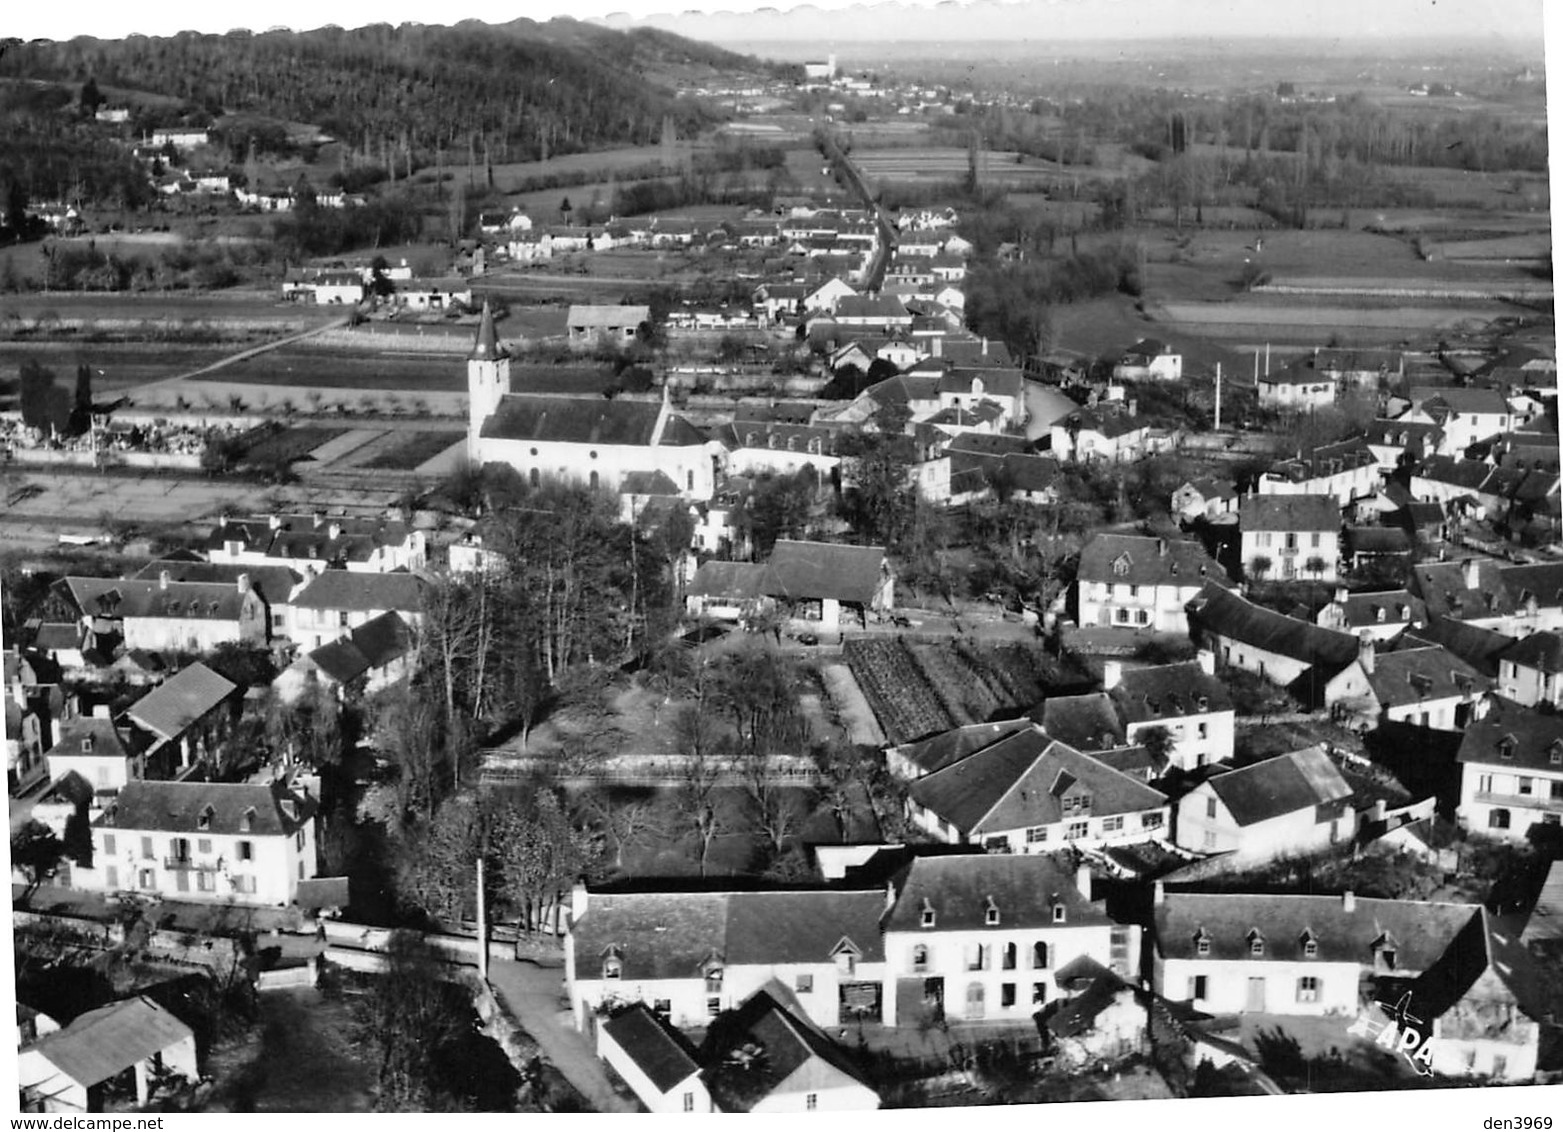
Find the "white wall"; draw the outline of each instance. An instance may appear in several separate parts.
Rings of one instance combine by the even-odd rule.
[[[224,902],[262,906],[282,906],[292,902],[299,880],[316,876],[315,822],[307,822],[301,831],[302,845],[298,835],[190,834],[94,828],[94,867],[72,869],[72,887],[101,891],[149,891],[180,900]],[[190,860],[196,865],[212,865],[210,871],[169,869],[165,861],[173,855],[173,840],[181,836],[190,842]],[[252,860],[239,861],[237,842],[248,841],[252,848]],[[234,885],[235,878],[253,877],[254,892],[246,892]],[[151,857],[144,856],[143,838],[150,838]],[[198,877],[209,876],[211,888],[203,890]],[[181,874],[187,878],[188,889],[177,886]],[[144,886],[142,872],[149,870],[151,884]],[[202,840],[210,844],[207,853],[199,851]],[[112,837],[114,852],[106,847]]]
[[[1520,841],[1534,822],[1542,821],[1546,813],[1563,816],[1563,766],[1549,770],[1518,768],[1497,763],[1466,763],[1461,766],[1461,794],[1457,817],[1471,830],[1486,835]],[[1489,815],[1496,809],[1508,810],[1509,822],[1507,829],[1492,828]]]
[[[599,1057],[613,1068],[651,1113],[682,1113],[687,1111],[707,1113],[713,1111],[709,1094],[697,1073],[671,1087],[666,1093],[662,1092],[638,1066],[630,1055],[613,1039],[604,1026],[598,1026],[597,1031],[597,1052]]]
[[[542,441],[479,438],[480,461],[510,464],[525,478],[535,467],[541,476],[589,482],[592,471],[597,473],[601,490],[617,491],[625,474],[633,472],[666,472],[686,498],[707,502],[714,494],[715,476],[712,457],[723,453],[718,445],[693,446],[589,445]]]
[[[1174,741],[1169,753],[1170,765],[1183,769],[1191,769],[1214,762],[1228,760],[1232,757],[1235,741],[1235,710],[1190,715],[1181,718],[1151,720],[1129,725],[1126,729],[1127,743],[1135,744],[1140,733],[1155,727],[1164,727]]]
[[[1188,633],[1185,606],[1201,591],[1206,579],[1195,576],[1189,585],[1158,584],[1133,586],[1120,582],[1081,580],[1077,582],[1077,602],[1080,626],[1110,625],[1114,627],[1150,629],[1161,632]],[[1106,623],[1101,619],[1105,609],[1108,617]],[[1145,621],[1139,620],[1143,612]]]
[[[1193,1000],[1196,1009],[1213,1014],[1247,1013],[1250,978],[1262,978],[1265,982],[1264,1013],[1303,1015],[1347,1014],[1355,1017],[1358,1007],[1359,964],[1349,962],[1193,959],[1158,959],[1154,963],[1155,990],[1172,1001],[1190,1001],[1190,979],[1200,975],[1206,977],[1206,997]],[[1320,980],[1316,1002],[1297,1002],[1298,979],[1307,976]]]

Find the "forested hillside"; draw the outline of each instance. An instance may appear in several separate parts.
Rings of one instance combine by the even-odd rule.
[[[169,38],[132,37],[112,42],[82,37],[68,42],[11,42],[0,61],[0,78],[40,79],[155,92],[184,100],[186,111],[149,111],[137,125],[205,123],[225,113],[249,113],[311,124],[363,153],[427,163],[438,151],[485,154],[493,161],[521,161],[604,146],[655,142],[668,115],[683,135],[705,123],[707,111],[692,99],[677,99],[670,83],[701,74],[762,70],[753,60],[660,32],[620,33],[568,20],[520,21],[496,27],[469,22],[453,27],[414,25],[214,35],[185,33]]]

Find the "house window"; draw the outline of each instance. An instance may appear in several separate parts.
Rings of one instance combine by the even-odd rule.
[[[997,926],[1000,922],[1000,913],[998,908],[990,896],[987,902],[985,913],[985,924],[988,926]]]
[[[1038,941],[1033,944],[1032,965],[1033,969],[1047,969],[1049,957],[1047,943],[1043,941]]]
[[[1013,1007],[1016,1003],[1016,984],[1012,983],[1001,984],[1001,992],[1000,1003],[1001,1007]]]
[[[116,852],[116,842],[114,834],[105,834],[103,839],[104,851],[105,855],[114,855]]]
[[[1317,941],[1311,938],[1304,939],[1303,950],[1304,956],[1311,959],[1317,957]]]
[[[1102,833],[1106,834],[1121,831],[1123,828],[1124,820],[1122,816],[1114,816],[1102,819]]]
[[[211,872],[202,870],[196,873],[197,881],[197,890],[203,892],[211,892],[215,890],[215,877]]]
[[[1321,534],[1316,532],[1311,534],[1310,539],[1310,547],[1316,549],[1321,546]]]
[[[1195,946],[1196,954],[1200,956],[1208,956],[1210,953],[1210,938],[1202,931],[1196,934],[1195,941]]]
[[[1534,785],[1533,778],[1526,776],[1520,776],[1518,779],[1518,794],[1522,796],[1528,796],[1532,794]]]
[[[1148,612],[1142,609],[1136,611],[1135,618],[1137,624],[1141,625],[1145,625],[1149,623],[1149,617]]]
[[[204,838],[197,840],[197,853],[204,855],[210,854],[212,850],[212,840]]]
[[[1025,840],[1029,844],[1041,843],[1047,841],[1047,829],[1044,825],[1035,827],[1029,827],[1026,831]]]
[[[1208,977],[1203,975],[1189,977],[1188,996],[1191,1000],[1202,1000],[1207,997],[1208,983]]]
[[[921,927],[930,928],[935,926],[936,917],[934,909],[925,901],[924,905],[921,912]]]
[[[1478,793],[1489,794],[1493,792],[1493,776],[1489,774],[1483,774],[1478,776]]]
[[[1202,721],[1197,724],[1197,735],[1200,740],[1208,739],[1209,735],[1209,727],[1208,723]],[[1203,699],[1200,705],[1202,711],[1205,706]]]
[[[975,944],[969,946],[967,953],[967,969],[971,971],[980,971],[989,969],[991,961],[991,945]]]
[[[1147,830],[1160,828],[1163,823],[1163,815],[1159,812],[1141,814],[1141,820],[1142,828]]]
[[[108,889],[113,890],[119,888],[119,882],[118,867],[115,865],[107,865],[105,868],[105,884]]]
[[[708,997],[706,1002],[707,1012],[709,1016],[716,1016],[721,1012],[720,997]]]
[[[717,994],[722,990],[723,970],[719,967],[712,967],[705,973],[705,989],[708,994]]]
[[[683,1095],[683,1112],[694,1112],[694,1094],[691,1092],[685,1092]]]
[[[808,1093],[805,1098],[806,1110],[812,1111],[817,1109],[817,1104],[818,1098],[817,1093]]]
[[[1300,1003],[1313,1003],[1319,1000],[1319,978],[1312,976],[1303,976],[1298,979],[1297,984],[1296,1000]]]
[[[1510,815],[1507,809],[1494,809],[1489,812],[1488,826],[1492,829],[1508,829],[1510,825]]]
[[[1216,833],[1211,830],[1205,830],[1203,836],[1203,848],[1208,851],[1215,849],[1217,842]]]
[[[1037,982],[1032,984],[1032,1005],[1039,1005],[1045,1004],[1046,1000],[1046,983],[1042,982]]]
[[[143,835],[141,838],[141,857],[144,859],[151,859],[154,857],[152,837]]]
[[[620,979],[622,975],[622,960],[616,955],[611,954],[604,959],[602,975],[603,979]]]
[[[239,840],[236,844],[236,859],[240,861],[249,861],[253,860],[253,842],[246,840]]]
[[[916,944],[912,950],[912,965],[914,971],[927,971],[929,964],[929,948],[922,944]]]
[[[1074,840],[1083,838],[1088,835],[1089,823],[1084,821],[1070,823],[1066,830],[1065,836],[1067,840]]]
[[[1208,819],[1215,819],[1217,816],[1217,800],[1213,797],[1208,797],[1206,804],[1206,815]]]
[[[653,1012],[665,1018],[671,1017],[671,999],[655,999],[653,1005]]]
[[[1129,587],[1129,598],[1138,598],[1139,594],[1139,586],[1132,584]]]
[[[1052,906],[1052,922],[1058,924],[1066,922],[1067,914],[1066,906],[1061,903],[1054,903]]]
[[[846,976],[855,975],[856,954],[850,951],[843,950],[835,955],[837,971]]]
[[[1263,938],[1256,932],[1252,932],[1249,938],[1250,955],[1254,957],[1262,957],[1265,951]]]
[[[1012,942],[1005,945],[1001,954],[1001,968],[1005,970],[1013,970],[1017,968],[1018,960],[1018,945]]]
[[[1491,1077],[1503,1077],[1506,1073],[1506,1057],[1495,1053],[1492,1059]]]
[[[802,994],[812,993],[813,989],[813,974],[798,974],[795,978],[795,992]]]

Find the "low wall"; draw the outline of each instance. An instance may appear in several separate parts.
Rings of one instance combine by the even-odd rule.
[[[315,986],[318,981],[318,961],[312,960],[303,966],[282,968],[260,972],[257,976],[255,986],[257,991],[290,988],[304,986]]]
[[[200,471],[202,464],[202,455],[196,454],[121,452],[103,448],[98,451],[15,448],[9,455],[14,464],[43,467],[128,468],[156,470]]]

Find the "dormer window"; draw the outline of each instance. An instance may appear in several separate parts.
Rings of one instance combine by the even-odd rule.
[[[708,965],[704,973],[705,988],[706,994],[719,994],[722,988],[723,974],[723,968],[718,964]]]
[[[604,954],[602,970],[602,978],[607,979],[622,979],[622,954],[618,948],[609,948]]]
[[[1256,928],[1249,933],[1248,937],[1249,950],[1251,957],[1263,957],[1265,953],[1265,946],[1263,938]]]
[[[925,928],[931,928],[935,926],[936,920],[935,910],[929,901],[925,899],[921,909],[921,926]]]
[[[81,738],[81,751],[84,753],[89,753],[93,751],[94,745],[94,736],[88,735]]]
[[[1126,575],[1131,564],[1131,560],[1126,553],[1114,561],[1112,565],[1113,574],[1121,576]]]
[[[1195,953],[1200,956],[1208,956],[1210,953],[1210,938],[1207,932],[1202,927],[1194,936]]]
[[[240,832],[248,832],[252,831],[256,814],[256,810],[252,807],[245,810],[240,820]]]
[[[1376,621],[1383,624],[1387,618],[1386,608],[1382,606],[1377,606],[1375,609]]]
[[[1311,931],[1305,931],[1301,939],[1302,950],[1304,957],[1309,959],[1316,958],[1318,949],[1316,938]]]
[[[1516,745],[1515,739],[1512,736],[1506,735],[1497,743],[1497,751],[1500,758],[1506,760],[1512,760],[1514,756]]]
[[[1549,748],[1549,765],[1563,765],[1563,740],[1555,740]]]
[[[211,822],[214,815],[214,808],[210,805],[206,805],[200,812],[197,819],[197,828],[200,830],[209,830],[211,826]]]
[[[988,926],[997,926],[1000,922],[1000,913],[999,909],[991,896],[987,898],[985,913],[985,924]]]
[[[1067,910],[1065,904],[1055,901],[1052,905],[1052,922],[1056,924],[1061,924],[1066,922],[1067,916]]]

